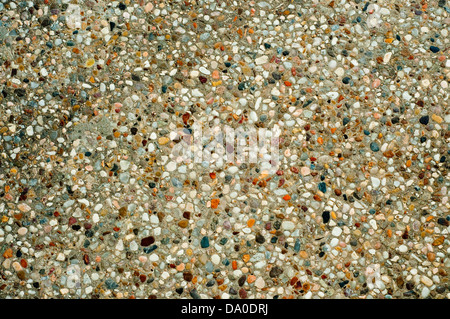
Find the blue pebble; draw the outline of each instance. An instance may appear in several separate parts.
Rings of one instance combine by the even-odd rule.
[[[372,142],[370,145],[370,149],[374,152],[378,152],[380,149],[377,143],[376,142]]]
[[[205,266],[207,272],[212,272],[214,271],[214,267],[211,261],[208,261]]]
[[[145,247],[143,250],[145,251],[143,252],[148,254],[152,252],[157,249],[158,246],[157,245],[153,245],[149,247]]]
[[[201,241],[201,243],[200,243],[202,248],[206,248],[209,247],[209,240],[207,236],[204,236]]]
[[[173,186],[177,188],[181,188],[182,186],[182,184],[177,178],[173,177],[171,181]]]
[[[440,51],[440,49],[438,47],[434,46],[430,46],[430,50],[434,53],[436,53]]]
[[[297,254],[300,250],[300,243],[299,239],[296,239],[296,241],[294,245],[294,250]]]
[[[115,282],[110,278],[108,278],[107,280],[106,278],[105,284],[108,289],[113,289],[118,288],[118,284]]]
[[[318,185],[319,190],[324,193],[326,193],[326,184],[324,182],[320,182]]]

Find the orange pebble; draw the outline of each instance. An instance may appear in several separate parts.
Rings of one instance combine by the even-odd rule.
[[[232,261],[232,266],[233,270],[236,270],[237,268],[237,263],[234,259],[234,261]]]
[[[287,195],[283,196],[283,199],[287,201],[291,199],[291,196],[289,194],[285,194]]]
[[[176,270],[178,271],[182,271],[186,268],[185,267],[184,263],[179,264],[177,267],[176,265]]]
[[[27,261],[25,259],[21,259],[20,261],[20,265],[24,268],[28,267],[27,266]]]
[[[6,258],[11,258],[13,256],[13,252],[11,248],[8,248],[8,250],[7,248],[3,254],[3,257]]]
[[[217,80],[218,79],[220,78],[220,74],[218,70],[214,70],[212,73],[212,78]]]
[[[254,282],[255,280],[256,282],[256,276],[252,275],[249,275],[247,278],[247,282],[250,284]]]
[[[211,208],[216,209],[218,206],[220,202],[220,199],[212,199],[211,202]]]
[[[247,221],[247,225],[248,227],[252,227],[255,223],[255,219],[250,219]]]
[[[308,257],[308,253],[305,251],[300,251],[300,253],[299,253],[302,258],[307,258]]]
[[[318,137],[317,141],[319,144],[323,144],[323,138],[322,137]]]

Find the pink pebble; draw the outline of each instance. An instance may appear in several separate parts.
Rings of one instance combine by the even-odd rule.
[[[372,87],[375,88],[379,87],[381,83],[380,79],[375,79],[373,83],[372,82]]]
[[[217,80],[218,79],[220,78],[220,74],[218,70],[214,70],[212,73],[212,78]]]

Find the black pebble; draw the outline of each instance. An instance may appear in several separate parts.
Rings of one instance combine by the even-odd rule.
[[[25,96],[26,92],[25,89],[21,88],[17,88],[19,89],[15,89],[14,93],[15,91],[15,93],[18,97],[22,97]]]
[[[243,286],[245,282],[246,278],[246,275],[242,275],[238,280],[238,284],[239,286]]]
[[[275,266],[270,270],[269,275],[272,278],[277,277],[283,273],[283,269],[279,268],[281,267]]]
[[[322,214],[323,221],[324,223],[328,223],[330,219],[330,212],[328,211],[324,211]]]
[[[181,288],[177,288],[176,291],[177,293],[181,295],[182,294],[184,289],[180,287]]]
[[[256,242],[261,243],[259,244],[263,244],[265,241],[264,235],[263,237],[259,232],[256,236]]]
[[[41,22],[40,21],[42,27],[46,27],[50,25],[51,25],[51,21],[50,18],[46,17],[42,19]]]
[[[429,117],[427,114],[426,116],[422,116],[419,121],[421,124],[426,125],[429,123]]]
[[[448,221],[444,218],[439,218],[438,220],[438,224],[448,227],[446,226],[449,226],[449,221]]]

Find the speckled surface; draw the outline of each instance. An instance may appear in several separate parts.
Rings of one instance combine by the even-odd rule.
[[[449,298],[449,150],[450,4],[446,1],[157,1],[0,1],[0,298],[259,298]],[[279,130],[279,160],[270,162],[272,170],[264,170],[258,163],[220,160],[184,161],[173,151],[194,135],[196,124],[207,127]],[[200,147],[207,149],[214,143],[204,138]]]

